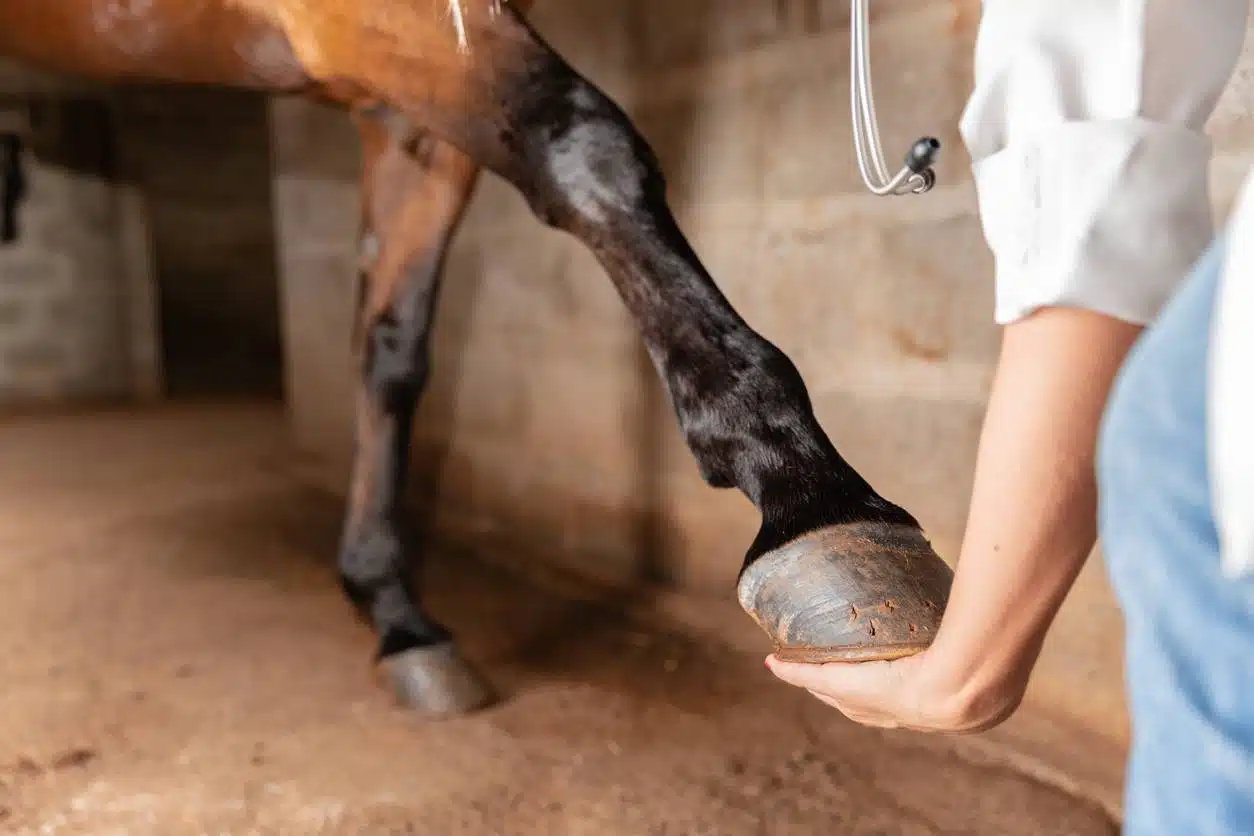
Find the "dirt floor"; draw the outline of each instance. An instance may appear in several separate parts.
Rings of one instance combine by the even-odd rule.
[[[432,612],[459,632],[465,649],[508,695],[505,704],[476,716],[439,723],[422,723],[396,708],[370,675],[372,638],[340,598],[332,560],[340,513],[339,501],[293,477],[278,410],[222,408],[0,420],[0,834],[607,834],[892,834],[1082,835],[1117,832],[1097,808],[1004,767],[970,758],[949,740],[863,730],[768,676],[759,658],[606,605],[539,588],[447,549],[433,556],[428,595]]]

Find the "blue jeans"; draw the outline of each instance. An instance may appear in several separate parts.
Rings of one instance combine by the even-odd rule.
[[[1198,263],[1193,273],[1131,353],[1120,374],[1106,412],[1099,445],[1100,531],[1108,570],[1126,620],[1127,683],[1133,731],[1125,795],[1125,836],[1240,836],[1254,833],[1254,579],[1227,579],[1221,574],[1219,544],[1211,500],[1206,422],[1211,321],[1223,256],[1222,237]]]

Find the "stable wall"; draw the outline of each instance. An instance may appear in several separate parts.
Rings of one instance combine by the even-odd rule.
[[[282,390],[277,269],[267,99],[256,93],[221,88],[128,87],[115,91],[119,162],[144,196],[150,232],[152,271],[160,299],[159,312],[165,389],[171,396],[244,393],[275,396]]]
[[[107,100],[98,92],[10,64],[0,64],[0,122],[26,135],[25,167],[28,179],[28,196],[19,209],[20,238],[13,244],[0,245],[0,407],[153,396],[159,389],[159,366],[147,256],[147,228],[143,202],[135,190],[117,179],[112,157],[113,124]]]
[[[0,126],[26,132],[29,197],[18,210],[23,233],[14,246],[0,246],[0,406],[73,401],[240,394],[278,396],[282,379],[268,101],[260,94],[215,88],[103,86],[0,61]]]
[[[925,198],[884,199],[865,193],[854,162],[848,112],[848,12],[845,0],[730,3],[550,1],[533,16],[541,32],[577,66],[624,105],[661,156],[679,221],[726,294],[752,325],[790,354],[807,380],[819,418],[845,455],[882,493],[916,513],[941,553],[952,560],[961,538],[982,414],[1000,337],[992,319],[992,260],[983,241],[966,156],[955,129],[969,89],[978,4],[973,0],[875,1],[872,44],[877,100],[887,153],[895,159],[919,134],[937,133],[944,144],[939,187]],[[512,555],[543,559],[620,579],[646,577],[729,598],[741,555],[757,530],[757,515],[743,497],[704,486],[624,309],[593,258],[566,235],[540,227],[511,188],[488,176],[451,251],[435,340],[434,375],[416,427],[415,493],[437,531]],[[273,109],[289,399],[295,429],[305,448],[322,456],[341,484],[351,439],[352,361],[348,351],[354,296],[357,221],[356,140],[345,118],[300,102],[282,101]],[[1119,615],[1096,559],[1080,579],[1052,633],[1033,682],[1030,703],[1116,748],[1126,742]],[[1249,117],[1251,56],[1217,116],[1216,206],[1224,212],[1254,154],[1254,121]]]

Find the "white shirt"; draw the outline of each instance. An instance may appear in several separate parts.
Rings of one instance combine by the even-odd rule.
[[[996,262],[996,319],[1006,325],[1047,304],[1083,307],[1139,324],[1149,325],[1214,237],[1208,178],[1211,144],[1204,127],[1235,69],[1247,28],[1249,0],[985,0],[976,49],[975,87],[963,115],[961,133],[971,154],[984,232]],[[1227,573],[1254,573],[1254,283],[1254,177],[1247,179],[1229,222],[1228,250],[1212,334],[1208,444],[1214,508]]]

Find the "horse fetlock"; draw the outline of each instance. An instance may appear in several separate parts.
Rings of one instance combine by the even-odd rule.
[[[685,437],[696,459],[701,477],[710,487],[721,489],[729,489],[738,487],[738,480],[736,475],[734,442],[717,438],[709,438],[691,433],[685,433]]]
[[[764,486],[778,473],[809,475],[811,483],[835,464],[822,455],[831,448],[814,419],[804,384],[792,363],[771,344],[742,328],[743,333],[724,334],[702,347],[673,346],[667,357],[666,372],[681,428],[707,482],[717,487],[738,487],[760,507]]]
[[[411,650],[439,645],[452,642],[453,636],[446,628],[424,616],[413,603],[406,589],[396,586],[377,595],[374,616],[375,626],[379,635],[378,659],[386,659]],[[402,598],[407,602],[407,606],[380,613],[380,604],[394,593],[398,599]]]
[[[419,606],[405,574],[399,573],[369,586],[362,586],[343,576],[345,588],[375,629],[379,639],[377,658],[384,659],[415,649],[451,642],[452,634],[442,625],[425,615]]]

